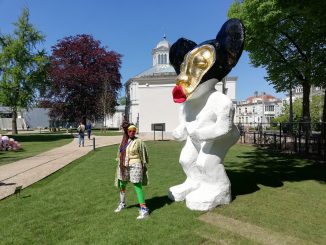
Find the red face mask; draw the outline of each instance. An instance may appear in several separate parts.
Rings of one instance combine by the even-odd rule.
[[[136,133],[136,130],[128,130],[128,135],[130,138],[134,138]]]

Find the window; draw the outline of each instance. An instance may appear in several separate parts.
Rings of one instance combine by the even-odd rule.
[[[245,107],[245,113],[247,113],[247,107]]]
[[[266,106],[265,107],[265,111],[274,111],[275,107],[274,109],[274,105],[268,105]]]
[[[158,64],[161,64],[162,60],[161,54],[159,54],[158,57]]]

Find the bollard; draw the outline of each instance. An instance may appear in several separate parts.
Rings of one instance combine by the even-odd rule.
[[[93,137],[93,151],[95,151],[95,137]]]

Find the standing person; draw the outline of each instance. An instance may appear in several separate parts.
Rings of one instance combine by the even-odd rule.
[[[79,142],[79,148],[82,145],[84,148],[84,138],[85,126],[82,121],[81,123],[80,121],[80,123],[77,129]]]
[[[119,149],[119,153],[116,183],[120,190],[120,202],[115,212],[120,212],[126,207],[125,198],[126,186],[128,182],[133,183],[137,197],[140,207],[138,219],[143,219],[149,216],[149,210],[146,205],[142,188],[142,186],[147,185],[147,173],[148,155],[147,148],[144,142],[140,139],[135,136],[137,129],[135,125],[130,125],[125,121],[122,126],[124,131],[124,136],[120,145]]]
[[[89,123],[86,125],[87,137],[88,135],[88,140],[90,140],[91,132],[91,127],[92,129],[91,123]]]

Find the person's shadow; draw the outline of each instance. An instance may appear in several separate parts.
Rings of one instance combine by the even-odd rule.
[[[150,198],[151,199],[146,199],[146,204],[149,209],[149,210],[151,214],[154,210],[159,209],[165,206],[166,205],[170,205],[173,201],[169,199],[167,195],[166,196],[162,196]],[[138,204],[134,204],[134,205],[129,206],[126,208],[131,208],[140,206]]]

